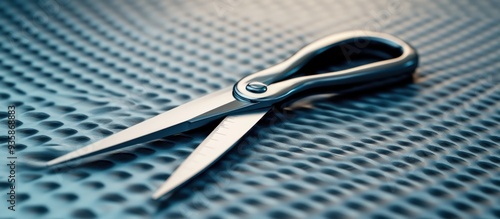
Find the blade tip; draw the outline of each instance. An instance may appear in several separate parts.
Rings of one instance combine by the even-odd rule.
[[[45,164],[47,167],[52,166],[63,163],[67,162],[73,159],[70,155],[69,157],[67,153],[66,155],[65,155],[58,157],[46,162]]]
[[[164,192],[159,190],[153,194],[151,198],[154,200],[167,199],[169,196],[170,198],[171,192],[169,191]]]
[[[53,166],[59,164],[64,163],[75,160],[76,159],[82,156],[76,153],[78,153],[78,150],[63,155],[55,158],[47,162],[46,161],[46,166]]]
[[[165,199],[169,198],[177,187],[178,186],[171,186],[171,183],[168,182],[168,179],[167,182],[164,184],[158,189],[155,192],[152,196],[152,199],[155,200]]]
[[[48,167],[53,166],[57,164],[62,163],[56,159],[58,158],[51,160],[45,163],[45,166]]]

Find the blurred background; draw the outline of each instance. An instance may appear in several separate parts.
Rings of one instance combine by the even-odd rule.
[[[0,1],[0,106],[0,124],[7,124],[7,105],[16,104],[17,130],[17,201],[15,213],[7,209],[7,203],[0,204],[0,218],[306,218],[500,218],[499,188],[500,136],[499,82],[500,58],[500,1],[447,0],[441,1],[419,0],[316,0],[310,1],[232,0],[102,1],[42,0],[38,1]],[[40,167],[41,163],[105,137],[183,103],[232,84],[242,77],[280,62],[308,43],[327,35],[353,29],[380,31],[400,37],[415,47],[421,56],[414,83],[385,88],[378,91],[344,97],[313,99],[293,107],[273,110],[247,137],[217,163],[165,202],[150,201],[151,194],[201,141],[212,130],[211,126],[127,148],[98,160],[55,169]],[[7,126],[1,125],[0,130],[1,162],[7,164]],[[9,191],[7,180],[8,166],[0,165],[0,191],[3,195]]]

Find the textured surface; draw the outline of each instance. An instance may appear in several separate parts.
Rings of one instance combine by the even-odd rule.
[[[0,124],[6,124],[6,105],[16,103],[19,121],[17,154],[19,158],[17,209],[15,213],[8,212],[5,201],[1,202],[0,217],[31,218],[237,218],[244,217],[267,218],[302,218],[311,215],[321,218],[392,218],[409,217],[432,218],[500,218],[500,148],[500,91],[500,25],[499,1],[432,0],[350,1],[245,1],[241,0],[155,1],[140,4],[135,1],[47,1],[0,1],[0,106],[5,107],[0,113]],[[127,149],[92,162],[82,163],[75,167],[52,169],[40,168],[37,164],[88,144],[187,101],[231,84],[242,76],[279,62],[310,41],[326,35],[350,29],[368,29],[386,32],[399,36],[416,47],[422,58],[415,83],[344,98],[320,98],[269,114],[239,145],[214,166],[167,201],[160,203],[149,200],[152,193],[209,132],[214,125]],[[6,127],[2,125],[0,143],[2,166],[0,170],[0,192],[4,194],[8,187],[5,176]]]

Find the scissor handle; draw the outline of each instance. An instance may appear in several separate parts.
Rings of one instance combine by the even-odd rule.
[[[355,84],[391,77],[399,77],[405,75],[411,75],[415,70],[418,64],[418,56],[415,49],[402,40],[391,35],[382,33],[361,30],[359,31],[351,31],[338,34],[333,34],[318,40],[304,47],[286,60],[269,68],[247,76],[243,78],[234,85],[234,96],[241,100],[256,102],[267,102],[274,103],[280,101],[294,93],[303,91],[308,89],[322,87]],[[378,50],[389,53],[396,57],[343,70],[333,72],[297,77],[286,80],[282,80],[291,76],[298,71],[313,58],[332,47],[340,47],[345,58],[366,48]]]

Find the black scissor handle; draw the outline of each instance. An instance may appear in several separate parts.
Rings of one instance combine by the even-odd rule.
[[[271,67],[247,76],[237,82],[234,88],[234,94],[236,98],[247,101],[276,103],[291,95],[308,89],[329,86],[356,84],[394,77],[399,77],[412,74],[418,66],[418,56],[415,49],[402,40],[389,34],[361,30],[359,31],[352,31],[335,34],[322,38],[304,47],[284,61]],[[340,47],[345,56],[356,51],[356,47],[359,49],[368,48],[391,54],[392,58],[338,71],[320,74],[310,75],[283,80],[294,75],[303,66],[309,62],[315,57],[333,47]]]

